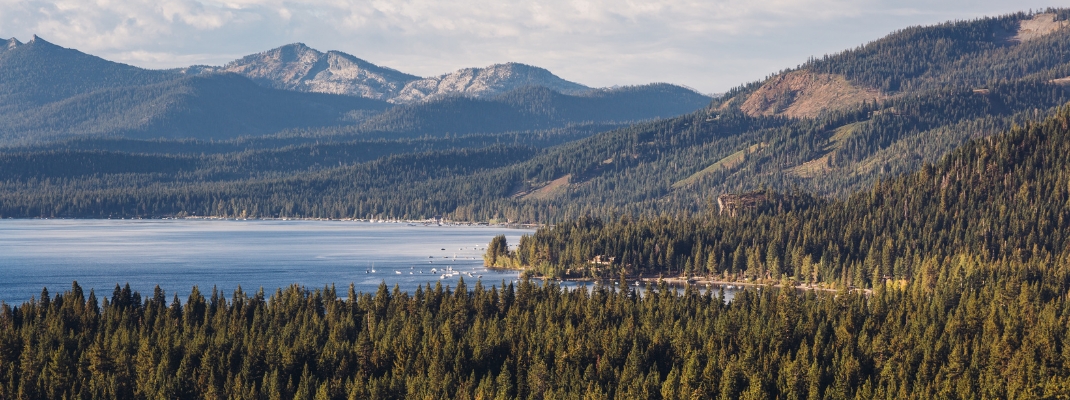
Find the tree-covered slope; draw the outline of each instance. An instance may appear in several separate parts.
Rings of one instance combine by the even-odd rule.
[[[541,86],[528,86],[550,72],[534,67],[510,64],[442,80],[441,85],[462,85],[467,79],[487,85],[488,93],[478,92],[486,98],[450,97],[446,87],[419,104],[391,108],[386,91],[396,96],[404,83],[418,78],[374,65],[341,53],[320,53],[301,45],[291,45],[243,59],[225,68],[192,67],[184,70],[153,71],[113,62],[52,44],[36,37],[26,44],[10,39],[0,54],[0,146],[35,145],[74,137],[228,139],[243,136],[264,136],[300,130],[310,135],[337,136],[414,137],[554,129],[577,125],[614,124],[684,114],[708,105],[710,98],[679,86],[658,84],[617,89],[584,89],[581,95],[565,95]],[[251,78],[266,86],[253,84]]]
[[[815,116],[824,111],[849,108],[863,101],[908,96],[912,94],[952,87],[967,89],[983,89],[992,85],[1022,80],[1048,81],[1070,76],[1070,48],[1067,44],[1070,37],[1070,11],[1063,9],[1051,9],[1041,13],[1020,13],[926,26],[909,27],[854,49],[809,60],[797,68],[784,70],[762,81],[749,83],[732,90],[723,97],[721,109],[741,109],[752,115],[763,114]]]
[[[174,79],[175,75],[167,72],[147,70],[106,60],[74,50],[60,47],[35,36],[33,40],[0,53],[0,113],[29,109],[78,95],[114,88],[150,85]]]
[[[4,124],[0,132],[7,143],[29,143],[80,136],[106,136],[140,138],[168,137],[173,138],[226,139],[241,136],[257,136],[279,132],[286,129],[348,125],[347,114],[356,111],[380,111],[390,106],[384,102],[348,96],[293,92],[264,88],[235,74],[217,74],[176,79],[156,84],[110,88],[78,95],[30,109],[0,116]]]
[[[906,281],[937,273],[931,270],[963,256],[985,263],[1051,263],[1070,258],[1070,238],[1065,228],[1070,216],[1070,106],[1043,122],[1017,127],[1004,134],[971,141],[934,165],[926,165],[920,171],[882,182],[842,200],[816,200],[804,194],[778,195],[762,192],[750,195],[750,201],[721,198],[722,203],[736,201],[736,205],[720,205],[721,212],[712,209],[703,215],[686,218],[666,217],[635,220],[629,218],[608,222],[587,218],[545,228],[521,241],[513,265],[530,265],[543,274],[613,277],[623,273],[630,276],[667,274],[708,275],[733,279],[791,279],[799,282],[874,288],[888,281]],[[597,256],[614,260],[611,266],[590,262]]]
[[[624,123],[657,118],[667,118],[693,112],[708,105],[711,99],[686,88],[667,84],[652,84],[643,86],[596,90],[580,95],[562,94],[544,87],[530,86],[510,91],[489,99],[466,97],[452,97],[421,103],[396,107],[373,117],[361,125],[361,130],[423,135],[486,133],[556,128],[583,123]]]
[[[869,63],[897,68],[894,60],[926,66],[914,77],[938,76],[937,84],[914,84],[839,108],[819,107],[813,116],[796,116],[748,111],[738,99],[755,94],[763,95],[756,106],[800,110],[798,102],[779,104],[776,96],[787,92],[761,89],[771,82],[807,87],[805,79],[784,77],[740,88],[723,101],[688,115],[640,122],[587,137],[630,116],[661,117],[705,101],[699,95],[667,84],[567,95],[532,86],[491,99],[453,98],[392,108],[377,115],[359,112],[346,114],[354,124],[314,128],[297,127],[272,138],[244,139],[246,144],[220,143],[221,158],[239,160],[248,143],[311,143],[318,140],[340,143],[382,140],[451,140],[475,132],[484,139],[511,130],[493,142],[480,139],[446,149],[420,145],[397,147],[429,154],[483,145],[530,146],[542,148],[512,161],[470,171],[469,175],[439,175],[394,188],[365,173],[346,177],[348,165],[371,160],[323,155],[312,170],[265,166],[266,175],[246,174],[229,179],[160,181],[167,191],[147,191],[144,182],[153,182],[150,176],[117,176],[91,183],[65,180],[47,190],[17,185],[22,204],[3,213],[15,216],[81,216],[114,215],[115,210],[138,210],[134,216],[158,216],[195,211],[231,215],[255,208],[263,216],[426,218],[437,214],[464,220],[502,220],[551,223],[581,216],[650,216],[703,211],[720,194],[766,189],[783,192],[797,190],[841,199],[880,180],[912,172],[974,138],[985,137],[1053,114],[1056,108],[1070,101],[1068,86],[1052,79],[1068,61],[1057,40],[1070,32],[1057,10],[1047,14],[1022,14],[903,30],[864,47],[810,63],[794,73],[810,71],[816,63],[845,70]],[[837,78],[811,81],[843,99],[868,92],[833,91],[838,81],[861,86],[863,69]],[[999,31],[1050,16],[1052,29],[1030,37]],[[159,198],[201,192],[203,198],[228,198],[227,207],[183,201],[184,209]],[[108,212],[86,203],[75,207],[64,202],[89,193],[108,205]],[[286,186],[263,181],[266,177],[328,190],[292,192]],[[964,46],[954,58],[933,55],[940,46]],[[993,79],[976,59],[1010,72]],[[251,108],[249,126],[272,120]],[[583,133],[523,138],[525,134],[539,135],[556,130]],[[215,124],[232,131],[241,130],[241,121]],[[802,96],[814,102],[823,98],[813,92]],[[238,107],[230,101],[218,107]],[[104,146],[98,150],[125,151]]]
[[[975,20],[950,22],[929,27],[910,27],[859,48],[813,60],[802,67],[813,71],[843,75],[858,85],[876,88],[888,93],[908,93],[950,85],[980,87],[1036,75],[1042,79],[1055,79],[1070,76],[1070,68],[1065,64],[1070,57],[1070,47],[1067,43],[1070,33],[1067,22],[1070,10],[1055,9],[1037,14],[1019,13]]]

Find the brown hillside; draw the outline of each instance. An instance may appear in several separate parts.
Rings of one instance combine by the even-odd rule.
[[[844,108],[869,100],[880,99],[884,97],[876,90],[855,86],[839,75],[813,73],[808,71],[793,71],[770,79],[750,96],[741,106],[741,110],[751,116],[766,115],[780,115],[797,118],[815,117],[823,111]]]
[[[1019,28],[1017,33],[1011,40],[1017,42],[1023,42],[1042,37],[1050,34],[1060,29],[1070,25],[1070,21],[1055,21],[1055,14],[1039,14],[1028,20],[1024,20],[1020,22]]]

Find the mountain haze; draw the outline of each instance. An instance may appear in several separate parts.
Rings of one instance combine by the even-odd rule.
[[[60,47],[36,36],[23,45],[13,38],[9,40],[0,55],[0,112],[27,109],[94,91],[124,87],[154,84],[174,79],[174,74],[162,71],[147,70],[124,64],[109,61],[71,49]]]
[[[8,181],[23,197],[11,199],[5,215],[50,216],[169,215],[196,210],[198,214],[327,217],[423,218],[440,214],[459,220],[498,220],[551,223],[581,216],[650,216],[707,211],[718,194],[765,190],[845,197],[873,183],[918,170],[971,140],[986,137],[1050,115],[1070,100],[1070,87],[1062,84],[1070,73],[1070,10],[1054,10],[1037,14],[1022,13],[901,30],[860,47],[805,62],[801,66],[737,88],[714,101],[674,85],[655,85],[566,93],[543,86],[527,85],[485,97],[461,94],[410,103],[343,113],[346,123],[331,122],[332,114],[264,140],[293,140],[293,146],[317,146],[301,154],[301,167],[273,168],[266,165],[290,156],[266,155],[258,170],[246,170],[240,175],[213,174],[194,169],[160,175],[116,173],[107,183],[36,188],[20,178]],[[491,71],[469,71],[456,80],[440,79],[441,86],[487,93],[497,91]],[[231,141],[208,153],[224,165],[243,165],[242,141]],[[69,203],[86,193],[109,198],[109,206],[72,205],[60,213],[48,204]],[[126,143],[121,146],[167,155],[162,149],[182,147],[172,142]],[[30,149],[8,148],[25,163],[46,162]],[[78,142],[83,151],[120,151],[108,145]],[[399,149],[395,152],[368,153],[352,155],[361,146]],[[164,191],[142,189],[145,182],[170,181]],[[250,94],[254,83],[232,74],[229,79],[243,79]],[[524,72],[525,67],[516,65],[502,71]],[[176,75],[188,78],[206,78],[218,75]],[[314,104],[313,98],[301,98],[302,104]],[[61,152],[63,146],[39,147]],[[158,137],[132,132],[131,137]]]
[[[708,105],[711,99],[692,90],[669,84],[651,84],[640,86],[590,90],[578,95],[567,95],[543,86],[523,86],[494,96],[476,97],[453,95],[434,100],[396,106],[363,122],[361,126],[363,130],[435,135],[445,133],[459,134],[503,132],[523,130],[560,128],[573,124],[588,122],[621,124],[650,119],[673,117],[689,110],[696,110]]]
[[[111,88],[78,95],[29,110],[0,116],[4,127],[2,131],[12,140],[23,141],[76,136],[116,136],[132,138],[181,138],[220,139],[270,134],[286,129],[346,125],[346,114],[355,109],[381,111],[389,107],[387,103],[357,97],[314,93],[303,93],[264,88],[238,75],[229,73],[180,78],[150,85]]]
[[[148,70],[111,61],[55,45],[36,36],[26,43],[11,38],[0,47],[0,145],[23,145],[79,137],[172,138],[223,140],[238,137],[272,135],[299,129],[305,135],[367,134],[388,135],[491,133],[562,128],[579,124],[614,125],[637,120],[669,117],[693,111],[708,104],[710,98],[678,86],[654,85],[614,90],[596,90],[562,80],[544,69],[513,63],[470,69],[426,79],[378,66],[338,51],[320,52],[299,43],[244,57],[222,67],[196,66],[175,70]],[[508,96],[509,92],[554,92],[538,96]],[[407,103],[397,107],[386,101]],[[676,94],[666,97],[666,90]]]
[[[221,67],[195,66],[179,70],[186,74],[229,72],[240,74],[268,87],[298,91],[349,95],[406,104],[457,96],[488,98],[527,86],[540,86],[565,94],[581,94],[591,91],[589,87],[562,79],[545,69],[518,63],[497,64],[482,68],[466,68],[434,77],[421,78],[389,68],[376,65],[351,55],[337,51],[320,52],[299,42],[237,59]]]
[[[109,61],[74,50],[60,47],[36,37],[23,45],[13,38],[0,56],[0,136],[0,142],[9,144],[30,143],[79,136],[121,136],[143,138],[165,137],[219,139],[275,133],[285,129],[349,124],[347,115],[356,110],[379,112],[389,107],[388,103],[358,97],[288,91],[266,88],[236,74],[227,73],[198,76],[188,76],[168,71],[148,70]]]

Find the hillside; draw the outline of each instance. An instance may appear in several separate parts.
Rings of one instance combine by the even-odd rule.
[[[457,96],[395,107],[360,124],[362,130],[424,135],[486,133],[556,128],[581,123],[614,123],[619,124],[657,118],[667,118],[692,112],[708,105],[711,99],[686,88],[667,84],[654,84],[624,88],[592,90],[580,95],[567,95],[542,86],[526,86],[485,99]]]
[[[160,71],[146,70],[131,66],[112,62],[74,50],[59,47],[36,36],[23,45],[12,37],[0,54],[0,113],[25,110],[68,98],[101,90],[156,84],[174,79],[173,74]]]
[[[0,303],[0,398],[469,399],[1061,399],[1070,398],[1070,69],[1070,10],[1049,10],[900,30],[887,37],[738,88],[713,102],[684,88],[663,84],[568,93],[537,85],[504,89],[476,79],[458,80],[493,95],[458,94],[400,105],[355,96],[275,89],[235,73],[156,75],[85,58],[115,84],[63,81],[67,97],[0,112],[2,129],[63,137],[75,126],[87,133],[59,140],[0,148],[0,218],[263,217],[422,219],[440,215],[452,220],[542,223],[542,228],[512,244],[501,234],[487,245],[487,267],[523,269],[518,281],[436,281],[409,292],[383,282],[373,294],[328,285],[227,292],[157,286],[150,295],[117,284],[109,296],[72,282],[68,290],[45,289],[21,304]],[[303,74],[282,66],[261,72],[272,79]],[[29,45],[10,40],[0,60]],[[699,103],[708,105],[682,116],[666,116]],[[96,125],[125,137],[97,137]]]
[[[286,129],[348,125],[354,112],[378,112],[388,108],[388,103],[349,96],[291,92],[264,88],[238,75],[224,74],[189,77],[167,71],[153,71],[108,61],[70,49],[60,47],[36,37],[23,45],[13,38],[0,56],[0,141],[5,145],[37,143],[74,137],[115,137],[154,138],[159,137],[220,139],[276,133]]]
[[[73,96],[26,110],[1,115],[0,141],[8,143],[28,143],[82,136],[96,137],[113,136],[133,138],[185,138],[224,139],[242,136],[257,136],[295,128],[347,125],[346,115],[355,110],[380,111],[386,109],[389,104],[356,97],[293,92],[263,88],[233,73],[175,79],[148,85],[136,85],[102,89]]]
[[[661,84],[615,89],[591,89],[563,80],[540,68],[511,63],[484,68],[471,68],[438,77],[423,79],[369,63],[347,54],[331,51],[324,53],[298,43],[241,58],[222,67],[198,66],[175,70],[153,71],[105,60],[70,49],[62,48],[36,37],[25,44],[11,38],[0,52],[0,147],[34,146],[73,138],[180,139],[226,140],[243,137],[300,135],[306,137],[390,138],[472,134],[510,134],[585,126],[618,127],[632,121],[670,117],[694,111],[709,104],[710,98],[683,87]],[[409,105],[391,105],[404,97]]]
[[[757,204],[734,215],[716,214],[607,221],[584,217],[522,238],[516,254],[503,253],[552,275],[611,277],[580,290],[568,290],[552,281],[486,282],[426,285],[410,293],[381,284],[375,293],[292,286],[271,292],[203,292],[195,286],[184,300],[157,286],[149,296],[117,284],[110,295],[84,292],[77,282],[61,292],[45,288],[31,301],[0,307],[0,396],[201,398],[219,395],[236,398],[408,398],[414,393],[436,398],[587,396],[660,399],[731,398],[1058,398],[1070,392],[1070,244],[1064,228],[1070,212],[1070,106],[1044,121],[969,143],[934,165],[861,191],[842,201],[826,201],[799,194],[754,193]],[[664,279],[632,287],[638,274],[724,279],[751,288],[728,294],[693,284],[671,287]],[[420,158],[401,160],[405,165],[434,165],[438,160]]]
[[[531,266],[539,273],[551,276],[597,276],[613,278],[622,272],[630,276],[684,275],[708,276],[743,281],[788,279],[808,284],[868,288],[892,281],[915,279],[934,273],[924,269],[957,257],[968,257],[992,263],[1010,260],[1027,264],[1070,259],[1070,240],[1062,224],[1070,218],[1070,188],[1065,183],[1070,174],[1070,105],[1043,122],[1015,128],[1003,134],[972,141],[919,171],[888,180],[839,200],[816,199],[804,194],[778,195],[771,192],[751,193],[753,200],[728,212],[725,196],[708,212],[685,219],[662,217],[604,222],[587,217],[545,229],[522,241],[514,259],[504,264]],[[609,268],[588,261],[598,257],[615,260]]]
[[[726,95],[719,109],[737,108],[751,115],[783,115],[793,117],[816,117],[820,112],[848,109],[863,102],[941,89],[950,86],[982,89],[994,84],[1023,79],[1052,80],[1070,75],[1066,62],[1070,55],[1066,40],[1070,35],[1067,20],[1070,10],[1050,10],[1039,14],[1021,13],[969,21],[950,22],[934,26],[907,28],[855,49],[810,60],[798,68],[777,74],[764,81],[739,87]]]
[[[92,181],[54,180],[51,187],[38,187],[12,178],[4,181],[23,192],[10,198],[4,215],[31,216],[175,215],[181,213],[232,215],[255,209],[259,216],[418,218],[439,215],[461,220],[498,220],[553,223],[587,215],[601,217],[688,214],[707,211],[718,195],[758,190],[797,191],[842,199],[876,183],[918,170],[967,142],[1050,116],[1070,99],[1069,87],[1054,79],[1070,61],[1070,52],[1062,51],[1070,30],[1062,28],[1060,9],[1042,15],[1021,14],[906,29],[857,49],[811,61],[800,69],[738,88],[702,110],[676,117],[666,117],[705,101],[689,91],[666,84],[569,94],[531,86],[489,98],[451,97],[359,115],[351,125],[288,131],[260,143],[311,143],[315,141],[438,140],[468,135],[499,139],[465,141],[463,146],[404,145],[397,148],[443,162],[444,171],[462,146],[467,151],[503,151],[470,147],[490,144],[537,150],[515,152],[524,156],[443,174],[410,173],[402,163],[376,164],[380,175],[368,173],[372,160],[323,158],[314,169],[269,168],[272,174],[245,174],[228,178],[169,180],[159,176],[113,173]],[[907,68],[912,71],[895,90],[868,85],[866,71],[852,66],[869,65]],[[1045,21],[1049,33],[1011,40],[1024,21],[1029,28],[1033,21]],[[207,199],[228,198],[226,206],[205,202],[173,202],[190,196]],[[529,140],[520,136],[557,130],[572,132]],[[854,99],[842,108],[821,106],[828,99]],[[786,91],[809,91],[784,103],[776,98]],[[238,152],[209,150],[222,159],[240,160]],[[750,95],[765,96],[751,109],[739,108]],[[384,174],[412,177],[408,181],[378,180]],[[90,195],[101,200],[96,204],[79,203],[74,199]],[[150,190],[144,184],[164,179]],[[12,147],[8,153],[33,152]],[[953,43],[954,51],[936,51]],[[636,115],[653,119],[634,123]],[[59,209],[46,204],[67,204]]]

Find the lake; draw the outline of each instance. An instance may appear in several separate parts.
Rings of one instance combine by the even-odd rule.
[[[514,246],[522,235],[534,231],[501,227],[432,225],[343,221],[211,220],[0,220],[0,300],[14,306],[39,295],[44,286],[54,295],[69,289],[76,280],[86,293],[95,288],[98,298],[110,297],[116,284],[126,284],[149,297],[157,284],[166,291],[169,301],[176,292],[183,303],[194,285],[209,294],[214,285],[228,297],[239,286],[249,294],[262,287],[268,294],[295,283],[314,289],[333,284],[343,296],[351,282],[358,292],[374,293],[381,282],[412,292],[417,286],[439,282],[454,287],[462,276],[470,289],[479,278],[487,287],[518,279],[516,271],[496,271],[483,268],[482,254],[492,237],[503,233]]]

